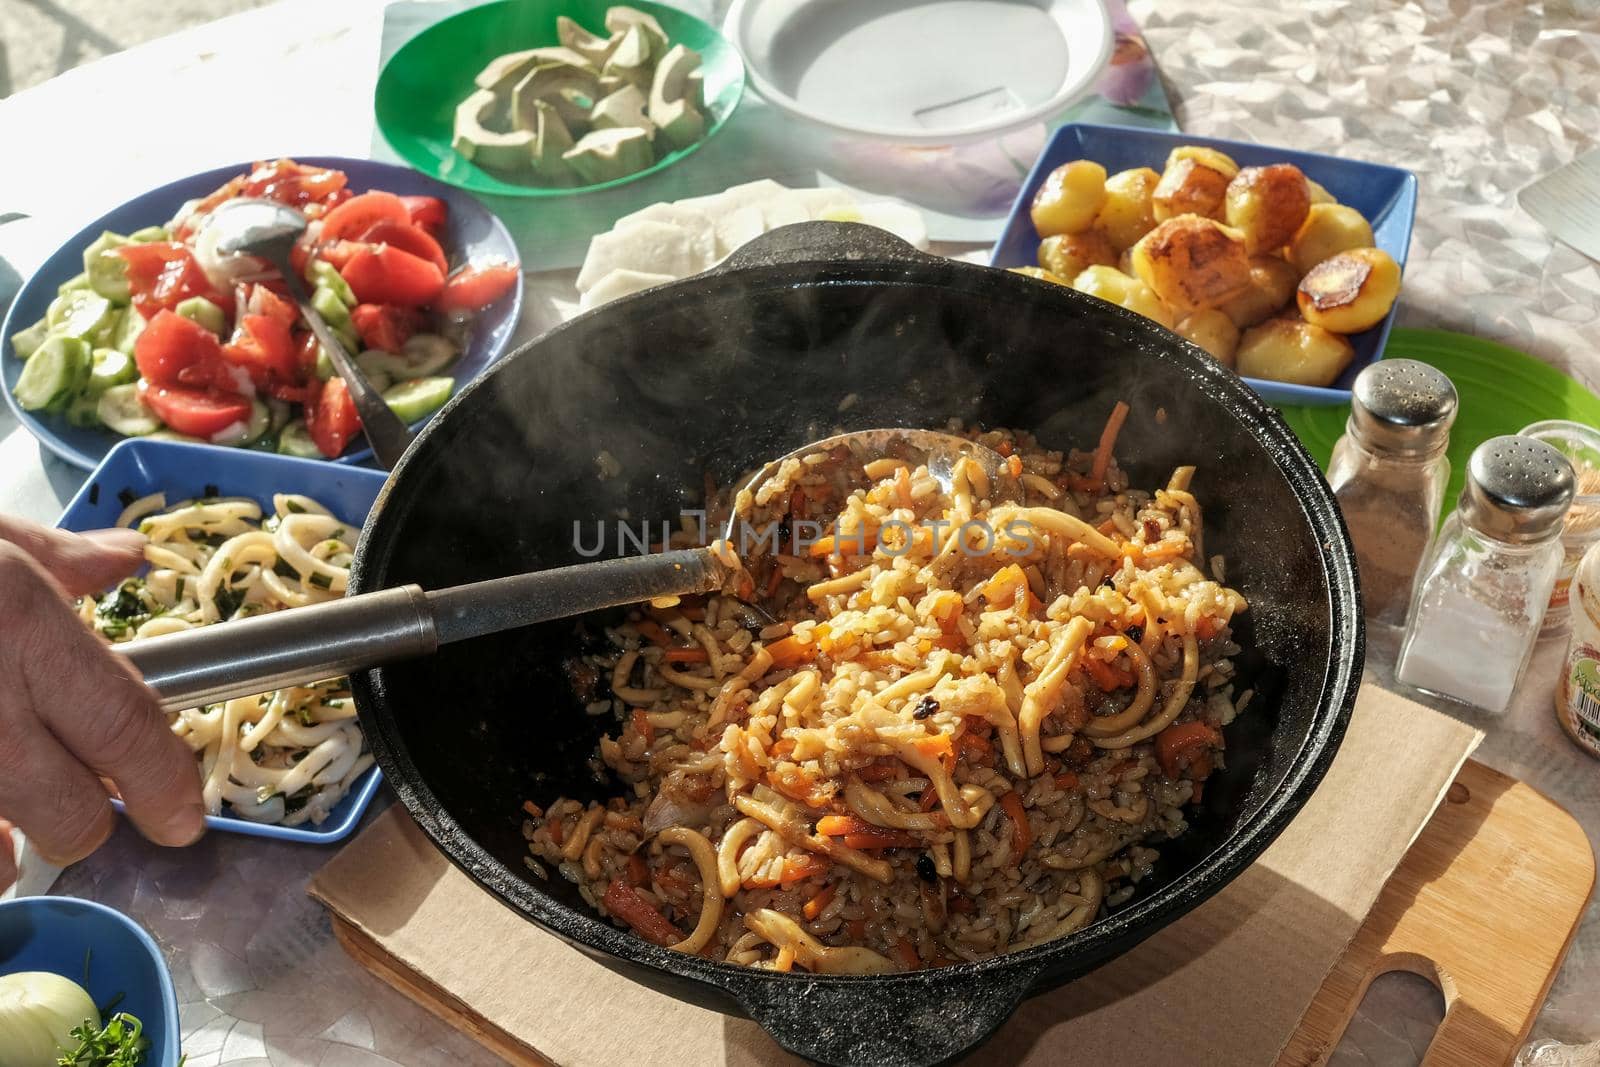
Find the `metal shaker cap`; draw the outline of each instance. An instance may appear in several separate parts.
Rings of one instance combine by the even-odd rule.
[[[1375,362],[1360,372],[1353,386],[1352,410],[1348,428],[1366,447],[1389,453],[1414,456],[1424,455],[1444,449],[1457,412],[1458,396],[1448,376],[1428,364],[1408,359],[1392,359]]]
[[[1488,536],[1513,544],[1545,541],[1558,535],[1575,491],[1575,476],[1571,464],[1560,451],[1541,441],[1518,435],[1505,435],[1488,439],[1475,449],[1469,461],[1466,483],[1458,503],[1464,518],[1473,527]]]

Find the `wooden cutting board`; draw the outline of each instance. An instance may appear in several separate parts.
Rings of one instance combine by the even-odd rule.
[[[1391,878],[1282,1050],[1279,1063],[1297,1066],[1325,1062],[1374,978],[1391,970],[1408,970],[1433,980],[1444,993],[1447,1012],[1424,1062],[1432,1067],[1471,1067],[1510,1062],[1526,1036],[1575,933],[1595,881],[1595,858],[1581,827],[1559,806],[1523,783],[1469,760]],[[543,1065],[549,1061],[383,948],[365,932],[334,913],[334,932],[351,956],[389,984],[513,1065]]]

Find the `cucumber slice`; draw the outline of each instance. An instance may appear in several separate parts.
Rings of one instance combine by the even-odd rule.
[[[49,333],[49,326],[46,320],[42,318],[30,326],[12,335],[11,339],[14,352],[21,359],[26,360],[42,345]]]
[[[81,339],[57,335],[49,338],[37,348],[25,364],[13,388],[19,406],[28,411],[63,409],[78,388],[80,377],[85,375],[91,360],[89,345]]]
[[[350,327],[351,323],[349,308],[334,290],[320,283],[313,292],[310,303],[323,318],[329,326],[337,331],[342,331]]]
[[[220,337],[226,327],[226,317],[223,309],[210,300],[203,297],[196,296],[181,301],[174,309],[177,314],[196,322]]]
[[[270,425],[270,411],[266,403],[259,399],[251,399],[251,414],[248,421],[237,422],[225,428],[210,438],[211,443],[232,446],[243,446],[259,439],[266,433]]]
[[[58,295],[63,295],[74,291],[91,290],[90,277],[85,273],[81,273],[58,286]]]
[[[83,250],[82,257],[85,271],[90,272],[93,261],[103,252],[128,244],[129,238],[111,231],[105,230]]]
[[[317,353],[314,371],[319,380],[327,381],[334,377],[336,371],[331,357],[323,346],[319,343],[317,349]]]
[[[136,365],[130,356],[114,348],[100,348],[93,351],[91,371],[87,386],[88,395],[96,397],[113,386],[136,382],[139,376]]]
[[[88,289],[68,290],[51,302],[47,310],[46,319],[52,333],[85,340],[92,344],[102,344],[117,324],[115,310],[106,298]]]
[[[136,384],[114,385],[104,391],[97,400],[96,413],[101,422],[115,432],[124,436],[149,436],[163,430],[165,426],[144,403]]]
[[[127,260],[108,250],[100,253],[92,259],[86,259],[86,271],[90,288],[120,307],[129,303],[131,294],[127,273]]]
[[[446,338],[435,334],[419,333],[407,340],[399,354],[370,350],[357,355],[357,362],[367,374],[382,373],[400,381],[435,375],[451,363],[459,353],[458,347]]]
[[[287,424],[279,434],[278,443],[278,453],[307,458],[324,458],[311,437],[303,419],[294,419]]]
[[[152,432],[142,435],[151,440],[161,440],[197,444],[207,444],[206,439],[180,433],[163,427]]]
[[[429,377],[403,381],[384,391],[383,398],[388,405],[403,422],[414,422],[431,414],[445,404],[452,395],[455,379],[448,377]]]
[[[287,402],[269,397],[266,401],[270,416],[268,434],[275,434],[287,424],[292,414],[292,408]]]
[[[394,379],[386,372],[380,370],[364,371],[363,373],[375,391],[383,393],[395,384]]]
[[[349,285],[332,265],[321,259],[313,258],[308,267],[309,280],[318,288],[327,288],[347,307],[354,307],[358,302]]]
[[[135,231],[127,237],[127,241],[135,243],[163,242],[168,240],[170,235],[167,229],[162,226],[150,226]]]
[[[65,415],[68,423],[74,427],[91,428],[102,425],[98,415],[98,397],[87,393],[74,396],[66,407]]]
[[[138,337],[145,330],[146,320],[137,309],[129,308],[124,311],[110,339],[110,346],[128,355],[133,355]]]

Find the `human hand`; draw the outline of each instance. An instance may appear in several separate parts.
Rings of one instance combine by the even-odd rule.
[[[100,591],[134,571],[142,563],[143,536],[132,530],[108,530],[78,535],[0,516],[0,831],[9,822],[20,828],[43,858],[61,867],[87,856],[108,837],[114,826],[105,779],[113,784],[135,826],[152,841],[173,847],[189,844],[204,831],[198,764],[186,745],[172,733],[155,697],[130,664],[81,623],[67,598]],[[17,874],[9,834],[0,832],[0,889],[11,884]]]

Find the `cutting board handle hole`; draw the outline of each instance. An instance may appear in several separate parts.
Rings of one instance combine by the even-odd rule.
[[[1358,1024],[1355,1030],[1348,1028],[1339,1041],[1348,1040],[1386,1066],[1405,1067],[1420,1063],[1446,1013],[1445,998],[1433,973],[1422,972],[1410,961],[1389,957],[1378,966],[1388,968],[1374,977],[1363,994],[1357,1014],[1363,1019],[1382,1020],[1401,1018],[1406,1020],[1403,1030],[1397,1032],[1368,1023]],[[1426,995],[1426,1012],[1417,1012],[1413,1006]]]

